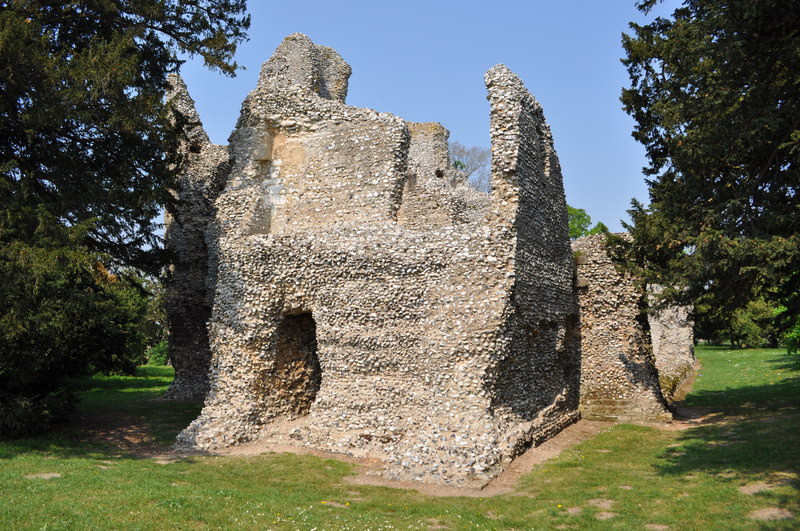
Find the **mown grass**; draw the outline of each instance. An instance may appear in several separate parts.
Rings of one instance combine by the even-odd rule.
[[[684,405],[705,410],[716,422],[680,431],[630,425],[613,426],[522,477],[516,493],[488,498],[433,498],[413,491],[347,484],[344,477],[356,472],[352,465],[306,456],[271,454],[254,457],[193,457],[163,464],[86,435],[86,419],[116,415],[139,423],[151,445],[165,444],[198,412],[198,405],[169,403],[159,399],[171,377],[170,369],[146,367],[138,378],[94,378],[79,383],[84,388],[81,409],[72,423],[40,438],[0,443],[0,528],[251,529],[598,529],[644,529],[647,524],[679,529],[800,529],[800,499],[797,482],[800,417],[800,367],[780,350],[731,350],[701,347],[697,353],[704,367]],[[747,519],[748,512],[769,507],[785,508],[796,514],[793,519],[763,522]],[[774,484],[775,488],[750,495],[739,492],[738,487],[759,482]],[[46,473],[61,474],[52,480],[26,476]]]

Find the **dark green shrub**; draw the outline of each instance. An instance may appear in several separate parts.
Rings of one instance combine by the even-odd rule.
[[[793,327],[788,330],[783,337],[782,343],[786,348],[788,354],[793,354],[800,351],[800,319],[798,319],[793,326]]]
[[[0,346],[0,437],[20,436],[42,429],[65,414],[75,402],[67,387],[69,378],[96,371],[131,373],[144,358],[144,337],[140,330],[146,309],[146,298],[135,285],[107,272],[102,264],[103,256],[79,244],[88,226],[65,227],[42,209],[33,210],[17,209],[15,224],[28,232],[5,230],[0,219]],[[24,240],[13,236],[24,235]]]
[[[147,361],[147,365],[156,365],[160,366],[169,365],[168,341],[164,340],[149,348],[146,353]]]
[[[775,307],[762,299],[757,299],[748,303],[746,307],[733,312],[730,324],[730,340],[733,345],[746,348],[755,348],[768,345],[773,346],[777,345],[778,332],[775,324],[776,320]]]

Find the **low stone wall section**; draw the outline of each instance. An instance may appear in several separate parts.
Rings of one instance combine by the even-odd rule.
[[[644,292],[629,275],[618,271],[608,253],[605,243],[606,236],[601,234],[576,239],[572,244],[577,266],[577,288],[580,307],[581,365],[581,387],[580,410],[584,418],[629,421],[671,420],[659,383],[646,322]]]

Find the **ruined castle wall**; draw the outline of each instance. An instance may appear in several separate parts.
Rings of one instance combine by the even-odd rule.
[[[616,269],[605,247],[605,235],[594,235],[580,238],[572,243],[572,247],[576,254],[582,355],[580,407],[583,417],[593,419],[638,420],[671,420],[659,386],[658,377],[647,331],[644,325],[643,291],[637,287],[632,278]]]
[[[216,202],[214,253],[218,256],[215,298],[209,331],[212,351],[211,386],[201,416],[179,435],[179,443],[197,448],[215,448],[263,438],[386,460],[386,477],[462,485],[486,483],[526,446],[544,439],[576,418],[575,337],[567,332],[575,304],[551,299],[543,292],[565,275],[571,283],[571,266],[559,246],[523,227],[517,206],[538,204],[526,194],[540,194],[539,200],[559,202],[524,220],[541,228],[553,218],[567,239],[563,190],[550,192],[548,186],[561,187],[560,176],[550,171],[541,141],[528,152],[515,144],[531,142],[544,127],[542,117],[530,113],[532,97],[506,68],[493,69],[486,81],[493,98],[493,149],[503,170],[498,176],[499,194],[493,197],[450,184],[438,188],[435,171],[446,159],[446,133],[425,136],[395,116],[349,107],[329,90],[347,69],[341,59],[297,34],[287,38],[264,69],[256,89],[247,98],[230,147],[234,161],[223,192]],[[428,198],[406,193],[411,177],[451,199],[464,197],[466,216],[438,215]],[[502,105],[523,102],[522,111],[505,115]],[[545,280],[536,280],[525,268],[542,267]],[[542,256],[542,261],[527,267],[518,260]],[[310,67],[298,69],[291,66],[295,60]]]
[[[230,230],[239,235],[279,233],[288,226],[293,230],[322,228],[328,225],[394,219],[399,204],[405,175],[406,160],[401,156],[407,148],[407,131],[403,121],[390,115],[357,109],[317,97],[310,106],[301,95],[281,93],[269,96],[256,91],[248,97],[242,117],[230,139],[235,163],[231,173],[230,193],[225,196],[223,209],[230,215],[220,219],[223,232]]]
[[[695,371],[697,363],[694,353],[694,337],[693,332],[694,324],[691,318],[691,306],[670,306],[663,309],[651,312],[648,315],[652,346],[662,392],[667,400],[681,399],[680,392],[682,385]],[[653,294],[658,294],[662,289],[658,286],[649,286],[648,291]]]
[[[449,160],[448,147],[449,132],[439,123],[416,123],[408,122],[407,126],[410,134],[410,140],[408,154],[408,175],[403,189],[402,200],[397,216],[398,222],[409,228],[422,230],[468,223],[483,223],[490,201],[489,196],[472,188],[462,174],[452,167]]]
[[[175,377],[165,396],[170,399],[185,400],[202,400],[208,389],[208,377],[210,354],[206,322],[210,319],[214,288],[214,261],[208,250],[209,230],[215,215],[213,204],[223,185],[229,168],[227,147],[212,144],[203,128],[185,84],[178,76],[170,76],[171,89],[168,96],[173,118],[183,130],[185,140],[180,153],[186,160],[186,167],[180,174],[174,194],[175,200],[165,214],[165,246],[173,255],[165,297],[165,304],[170,333],[169,342],[170,358],[175,369]]]
[[[299,33],[288,35],[275,52],[262,66],[258,81],[257,92],[271,91],[275,86],[282,86],[290,90],[298,89],[316,94],[321,98],[343,104],[346,99],[351,68],[333,48],[315,44],[306,36]]]
[[[552,139],[540,105],[530,94],[516,75],[499,64],[485,75],[491,108],[492,168],[491,220],[501,234],[507,231],[513,238],[513,259],[505,266],[508,277],[513,284],[509,302],[511,314],[507,323],[512,340],[509,347],[492,367],[494,382],[493,406],[516,418],[533,433],[547,433],[549,425],[555,433],[575,419],[578,397],[580,344],[577,335],[577,303],[572,289],[573,263],[568,241],[566,205],[560,168],[552,144]]]

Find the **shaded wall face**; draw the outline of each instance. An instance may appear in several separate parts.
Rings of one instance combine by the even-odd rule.
[[[643,292],[637,287],[632,278],[617,271],[604,245],[605,235],[581,237],[572,244],[576,254],[580,316],[582,360],[580,408],[584,418],[666,420],[671,419],[660,390],[648,333],[644,326]]]
[[[176,200],[165,215],[165,244],[173,257],[165,294],[165,306],[169,329],[169,353],[176,374],[165,397],[169,399],[190,400],[201,400],[207,392],[210,354],[206,324],[210,318],[213,295],[213,253],[209,252],[209,230],[215,214],[212,206],[224,183],[229,167],[228,155],[225,147],[211,144],[203,128],[185,84],[177,75],[171,75],[168,99],[172,120],[185,136],[180,149],[186,164],[172,191]]]
[[[322,373],[317,351],[317,336],[316,323],[311,312],[285,314],[276,327],[273,342],[274,354],[270,370],[259,372],[253,391],[262,400],[274,404],[277,414],[292,416],[307,415],[316,398],[322,381]]]
[[[577,305],[572,288],[573,264],[568,242],[566,208],[561,173],[541,107],[525,88],[517,76],[504,67],[498,65],[485,74],[491,109],[492,163],[492,221],[514,235],[513,269],[509,274],[513,281],[511,300],[514,316],[509,332],[513,338],[507,357],[497,363],[495,370],[497,395],[493,407],[508,411],[526,421],[549,416],[555,422],[570,415],[577,407],[580,346],[576,333]]]

